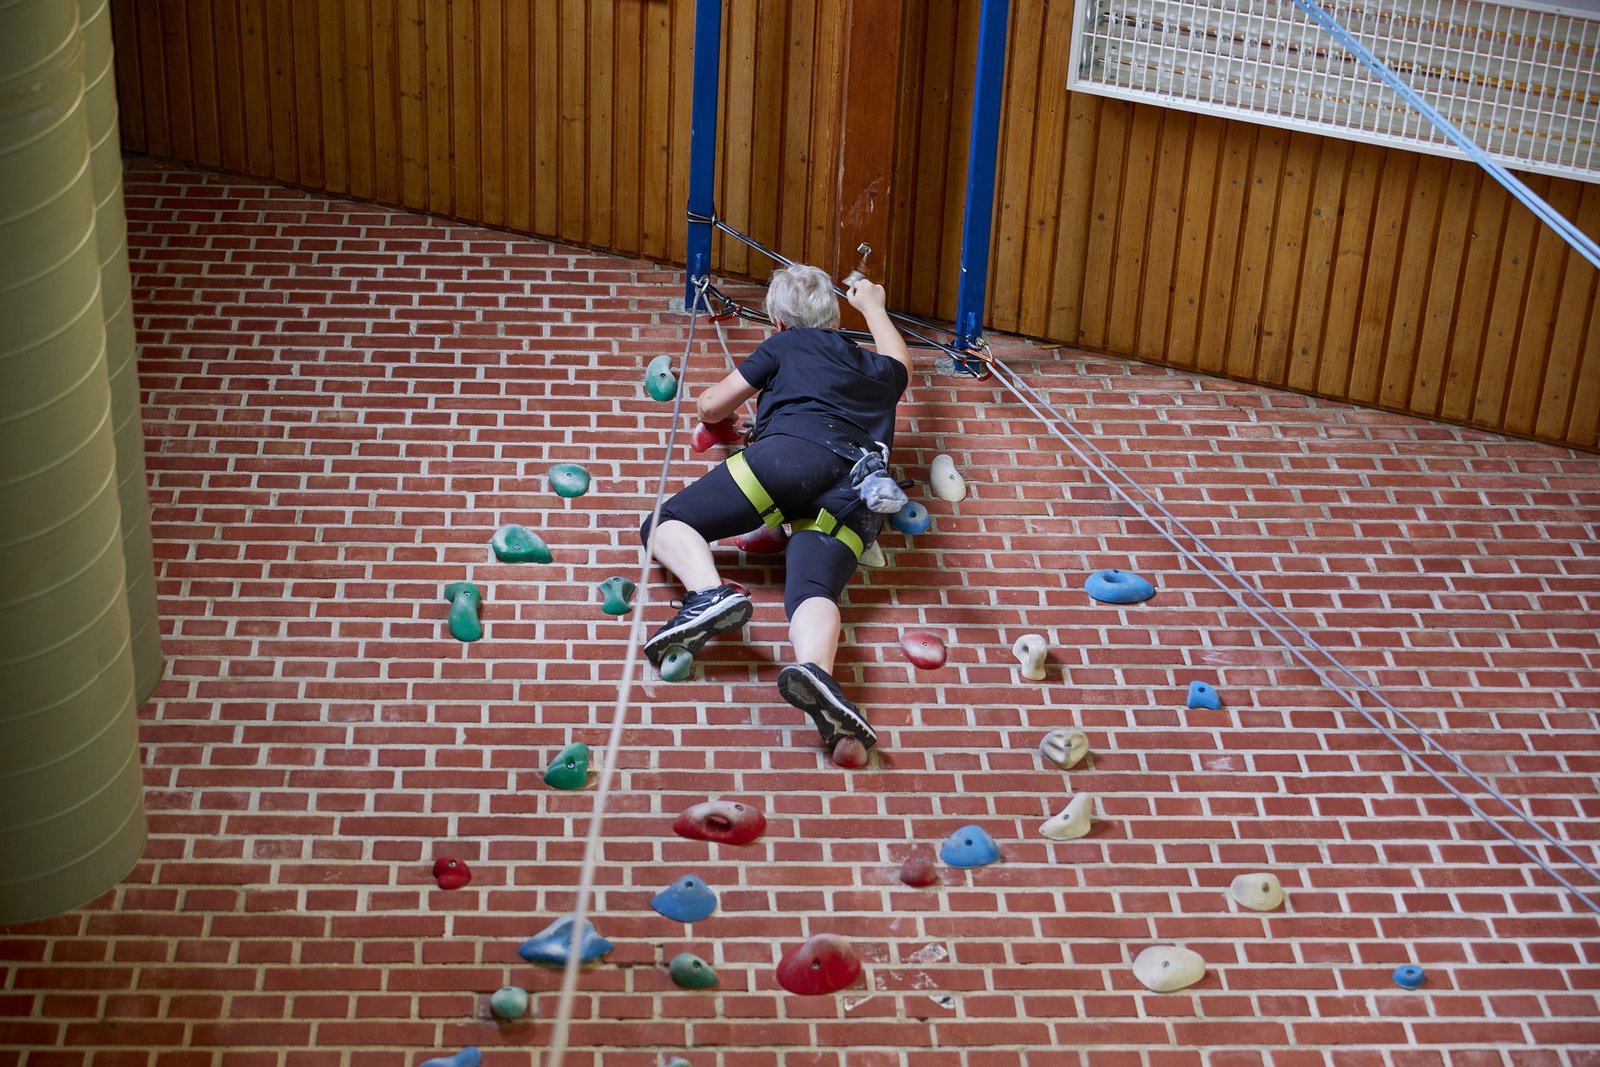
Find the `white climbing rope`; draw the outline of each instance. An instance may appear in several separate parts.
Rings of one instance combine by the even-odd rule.
[[[996,372],[994,376],[1104,483],[1163,536],[1179,553],[1263,627],[1298,660],[1364,718],[1408,758],[1464,804],[1588,908],[1600,915],[1600,904],[1576,886],[1436,770],[1361,703],[1360,698],[1340,684],[1245,599],[1246,593],[1326,660],[1329,666],[1347,678],[1419,737],[1424,747],[1441,757],[1495,799],[1573,863],[1600,883],[1600,873],[1496,788],[1392,704],[1365,679],[1351,670],[1262,594],[1157,499],[1144,489],[1091,439],[991,352],[986,358]],[[1239,587],[1231,587],[1122,488],[1107,472],[1114,472],[1170,524],[1189,538],[1203,555],[1216,563]],[[1080,443],[1101,462],[1090,459]],[[1032,400],[1017,387],[1019,381]]]
[[[649,604],[648,585],[653,559],[653,544],[672,461],[686,385],[686,372],[694,341],[697,314],[691,309],[685,309],[690,318],[687,338],[678,369],[678,383],[657,487],[652,506],[650,534],[644,547],[637,586],[638,598],[633,607],[625,660],[602,761],[588,830],[573,911],[573,925],[556,1014],[545,1061],[546,1067],[561,1067],[566,1051],[578,976],[581,970],[580,946],[593,888],[599,840],[620,749],[623,724],[630,699],[646,608]],[[710,277],[698,279],[699,293],[696,304],[703,304]]]

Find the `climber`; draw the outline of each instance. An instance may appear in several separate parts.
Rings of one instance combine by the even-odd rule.
[[[909,381],[909,350],[886,312],[883,286],[862,279],[851,284],[846,298],[865,318],[877,351],[861,348],[838,331],[839,303],[827,273],[815,267],[791,265],[774,272],[764,307],[777,330],[732,372],[698,396],[697,411],[706,425],[728,421],[746,400],[760,393],[750,445],[683,489],[662,506],[652,553],[687,589],[676,615],[644,643],[645,654],[655,664],[674,645],[695,653],[714,635],[741,628],[753,613],[749,597],[739,587],[721,582],[708,543],[765,525],[790,524],[784,602],[794,659],[777,678],[780,696],[812,717],[828,749],[844,734],[871,748],[877,737],[863,713],[845,697],[832,676],[841,627],[838,599],[865,549],[876,537],[894,498],[905,499],[885,470],[898,401]],[[640,535],[650,545],[650,523],[647,517]]]

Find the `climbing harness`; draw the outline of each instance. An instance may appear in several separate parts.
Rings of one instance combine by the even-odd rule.
[[[726,466],[740,489],[758,513],[766,527],[774,528],[788,521],[793,532],[816,532],[833,537],[843,543],[858,560],[866,547],[860,536],[826,508],[820,508],[815,519],[787,520],[752,470],[742,451],[729,456]]]

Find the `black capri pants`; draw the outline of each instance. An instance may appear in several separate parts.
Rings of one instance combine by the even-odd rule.
[[[750,468],[787,520],[815,519],[823,507],[861,537],[864,546],[871,544],[881,529],[884,517],[867,508],[849,482],[852,463],[815,441],[773,433],[754,442],[743,452]],[[662,505],[661,519],[686,523],[709,542],[753,531],[763,525],[760,515],[742,491],[723,462],[673,496]],[[785,612],[789,618],[803,601],[820,595],[836,603],[859,562],[850,548],[834,536],[806,530],[791,536],[786,547]],[[640,528],[641,541],[648,541],[651,519],[647,516]]]

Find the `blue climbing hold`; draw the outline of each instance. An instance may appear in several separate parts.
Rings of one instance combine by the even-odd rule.
[[[1191,709],[1200,709],[1221,710],[1220,697],[1216,690],[1208,684],[1198,681],[1190,681],[1187,702],[1187,707]]]
[[[1152,584],[1138,575],[1114,569],[1103,569],[1095,572],[1089,576],[1084,585],[1085,591],[1095,600],[1106,603],[1127,604],[1140,602],[1153,596],[1155,591]]]
[[[895,528],[905,534],[914,535],[923,533],[930,529],[932,520],[927,508],[919,503],[912,501],[890,516],[890,521]]]
[[[573,929],[574,917],[569,915],[556,920],[542,931],[524,941],[518,949],[518,954],[528,962],[563,965],[567,964]],[[580,962],[588,963],[612,951],[615,946],[597,932],[589,921],[585,919],[579,945]]]
[[[940,850],[940,857],[947,866],[958,868],[973,868],[997,862],[1001,857],[999,848],[991,836],[980,826],[970,825],[958,830],[947,839]]]
[[[1393,974],[1393,979],[1396,985],[1409,990],[1418,988],[1425,983],[1425,972],[1420,966],[1412,965],[1403,965],[1396,968]]]
[[[420,1067],[479,1067],[481,1060],[481,1054],[478,1048],[472,1046],[468,1046],[452,1056],[438,1057],[425,1061]]]
[[[687,875],[652,897],[651,907],[661,915],[679,922],[690,923],[701,921],[711,915],[717,909],[718,899],[715,893],[700,879],[692,875]]]

